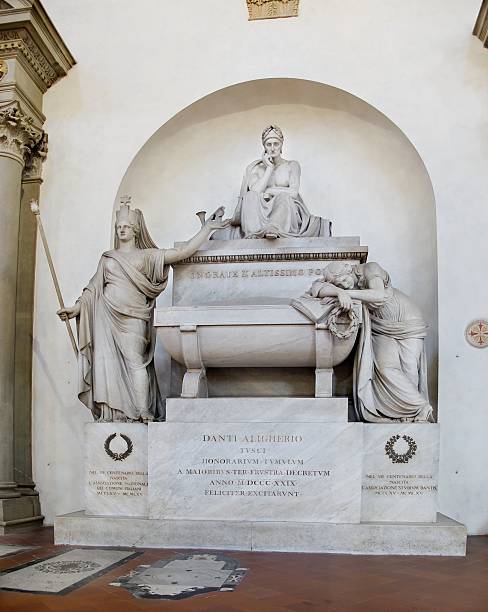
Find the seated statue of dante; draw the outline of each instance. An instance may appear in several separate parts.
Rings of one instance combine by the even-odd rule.
[[[264,149],[261,159],[252,162],[246,169],[237,206],[231,221],[231,227],[215,233],[213,239],[264,238],[293,237],[315,237],[331,235],[331,221],[311,214],[299,194],[301,169],[298,162],[284,159],[281,155],[284,138],[281,130],[278,126],[270,125],[262,132],[262,141]]]

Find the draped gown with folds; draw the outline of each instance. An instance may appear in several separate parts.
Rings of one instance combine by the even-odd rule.
[[[363,305],[363,323],[360,335],[355,364],[355,407],[357,419],[368,422],[382,422],[390,420],[407,421],[432,421],[432,410],[428,399],[426,358],[424,342],[428,329],[417,307],[408,296],[391,286],[388,273],[375,264],[366,264],[366,266],[376,266],[366,275],[365,282],[374,277],[380,277],[385,286],[385,298],[383,303]]]
[[[93,413],[95,419],[114,421],[164,419],[164,406],[158,387],[154,366],[155,331],[153,325],[153,314],[156,297],[166,288],[168,277],[168,266],[164,264],[164,249],[137,249],[129,254],[116,250],[105,252],[102,256],[96,273],[84,290],[79,300],[81,310],[78,323],[79,357],[78,397]]]

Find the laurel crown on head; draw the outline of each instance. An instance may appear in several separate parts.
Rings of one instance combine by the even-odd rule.
[[[267,139],[272,138],[276,138],[282,142],[284,141],[283,131],[276,125],[269,125],[263,130],[262,135],[262,143],[264,144]]]

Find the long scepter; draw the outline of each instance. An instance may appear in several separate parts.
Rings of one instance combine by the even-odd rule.
[[[37,224],[50,270],[52,278],[55,288],[60,308],[64,309],[65,307],[61,292],[54,267],[41,219],[40,214],[40,209],[37,201],[33,199],[30,204],[31,209],[35,216],[36,216]],[[78,356],[78,350],[75,338],[68,318],[66,318],[65,322],[67,329],[75,355]]]

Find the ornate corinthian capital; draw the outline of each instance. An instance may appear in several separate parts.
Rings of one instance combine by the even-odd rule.
[[[48,136],[46,132],[42,132],[40,139],[32,148],[26,159],[22,177],[23,182],[39,180],[42,178],[42,165],[47,157],[48,149]]]
[[[37,151],[44,138],[44,132],[34,127],[32,118],[24,114],[20,109],[19,102],[15,102],[4,105],[0,105],[0,156],[5,156],[13,158],[23,165],[30,160]]]

